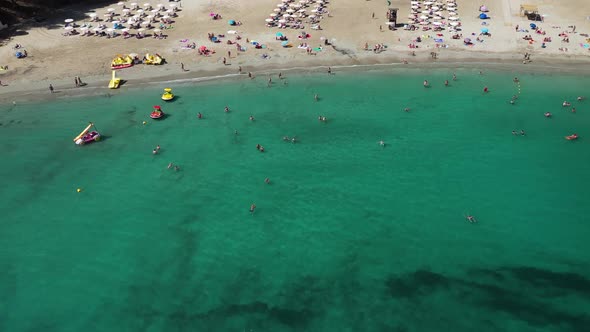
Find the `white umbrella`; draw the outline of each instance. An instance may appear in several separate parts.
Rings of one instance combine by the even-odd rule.
[[[407,16],[409,17],[408,18],[412,19],[416,18],[416,15],[411,14]]]
[[[272,10],[275,12],[279,12],[282,10],[278,8],[276,8]]]
[[[142,24],[140,25],[146,26],[150,24],[150,22],[148,21],[144,21],[140,23]]]
[[[457,26],[458,24],[458,22],[450,22],[449,25],[453,26]]]
[[[118,2],[117,5],[122,6],[124,5],[124,2]]]
[[[431,5],[434,3],[430,1],[428,1],[423,4],[427,5]]]
[[[434,5],[431,9],[436,11],[440,9],[439,7],[435,6]]]
[[[139,28],[141,29],[136,30],[141,33],[145,31],[145,29],[143,28]]]
[[[116,10],[113,8],[108,8],[107,11],[109,12],[113,12]]]
[[[169,19],[171,17],[167,15],[165,15],[161,18],[165,19]]]
[[[316,13],[319,12],[315,9],[311,10],[312,13]]]
[[[174,12],[174,10],[173,9],[169,9],[165,11],[167,12],[165,13],[173,14]]]
[[[292,13],[296,11],[293,9],[289,9],[285,11],[288,13]]]
[[[164,5],[162,4],[157,4],[157,7],[160,8],[164,7]]]
[[[95,27],[94,29],[93,27],[93,31],[100,31],[103,29],[99,27]]]
[[[123,11],[121,12],[128,13],[130,12],[130,9],[126,8],[121,10]]]
[[[274,13],[269,14],[270,17],[274,17],[278,16],[278,14]]]
[[[411,1],[411,4],[414,5],[415,5],[419,4],[419,1]]]
[[[285,14],[283,15],[282,16],[282,17],[286,17],[287,18],[291,16],[289,14]]]
[[[427,10],[422,11],[421,13],[425,14],[429,14],[431,12]]]
[[[143,9],[139,9],[138,8],[137,13],[141,15],[142,13],[143,15],[144,11]]]
[[[419,19],[423,19],[424,21],[424,19],[428,19],[428,16],[424,15],[423,15],[419,17],[421,18]]]
[[[301,9],[299,10],[298,11],[298,12],[303,13],[305,13],[306,10],[305,9]]]
[[[71,19],[65,19],[64,22],[67,23],[71,23],[75,20]]]
[[[130,3],[130,6],[133,8],[137,7],[137,3],[133,2],[134,3]]]
[[[64,28],[64,30],[69,31],[73,29],[73,27],[72,26],[68,26]]]
[[[115,30],[111,28],[109,28],[105,30],[108,32],[112,32]]]
[[[420,7],[416,5],[414,5],[410,7],[413,9],[417,9]]]
[[[160,31],[161,33],[161,29],[154,29],[153,32],[159,33]]]
[[[274,21],[273,20],[273,19],[268,18],[264,20],[269,23]]]
[[[429,22],[425,21],[420,22],[421,25],[425,25],[429,24]]]
[[[147,7],[152,6],[148,3],[144,3],[143,6],[145,7]]]
[[[228,33],[226,34],[235,34],[238,32],[234,30],[230,30],[226,32]]]
[[[286,20],[285,19],[281,19],[280,18],[279,23],[286,23]]]
[[[125,28],[120,31],[124,32],[129,32],[130,29],[129,28]]]
[[[152,11],[151,9],[151,13],[155,14],[159,11],[157,9],[153,9]]]
[[[88,16],[91,17],[95,17],[98,15],[95,13],[89,13]]]
[[[276,8],[277,7],[282,7],[285,5],[281,4],[277,4]]]
[[[84,27],[80,27],[80,30],[84,31],[89,30],[89,27],[87,26],[82,26]]]
[[[309,18],[314,18],[317,16],[313,15],[310,15]]]
[[[433,25],[438,25],[436,26],[441,25],[443,24],[440,22],[432,22]]]
[[[451,16],[453,17],[449,17],[448,19],[454,21],[459,20],[459,18],[455,16]]]

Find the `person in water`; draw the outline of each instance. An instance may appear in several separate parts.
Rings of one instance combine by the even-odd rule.
[[[175,166],[174,165],[172,162],[171,162],[170,162],[167,168],[169,169]]]
[[[466,216],[466,218],[470,223],[474,223],[477,222],[474,216],[470,215]]]
[[[452,80],[455,81],[456,81],[457,77],[455,73],[453,73],[453,75]]]
[[[287,136],[284,136],[283,139],[283,141],[288,141],[291,139]]]
[[[265,150],[263,146],[260,146],[260,147],[259,151],[261,152],[265,152],[263,151]]]
[[[489,91],[487,85],[485,88],[484,86],[483,92],[487,93]]]
[[[449,85],[449,81],[447,80],[445,80],[444,85],[447,86]]]
[[[153,149],[153,153],[154,155],[158,153],[158,150],[157,149]]]
[[[238,135],[238,131],[236,130],[234,130],[234,135],[237,136]]]
[[[197,117],[199,118],[197,119],[202,119],[202,115],[199,111]]]
[[[156,150],[159,151],[160,149],[160,145],[157,145]]]
[[[261,145],[259,144],[256,145],[257,150],[260,150],[261,149]]]
[[[270,184],[270,180],[267,176],[267,179],[266,177],[264,181],[266,184]]]
[[[520,132],[521,136],[525,136],[526,135],[524,130],[521,130]]]
[[[411,108],[408,107],[404,108],[405,113],[406,112],[409,112],[411,110],[409,109]]]
[[[175,171],[179,171],[180,169],[180,167],[176,165],[175,164],[174,169]]]
[[[252,205],[251,203],[250,210],[249,208],[250,213],[254,213],[255,209],[256,209],[256,205],[253,203]]]
[[[514,77],[513,81],[514,83],[518,83],[519,81],[520,80],[516,77]]]
[[[226,106],[225,105],[224,112],[228,113],[229,112],[229,108],[230,107]]]
[[[576,112],[576,108],[574,106],[572,109],[572,113],[575,113]]]
[[[513,135],[517,135],[517,133],[514,129],[512,132]]]
[[[249,118],[250,121],[254,121],[255,120],[253,116],[251,114]]]
[[[582,101],[584,98],[585,97],[579,96],[577,97],[577,101]]]
[[[319,100],[319,95],[317,94],[314,95],[314,100],[317,101]]]
[[[428,87],[429,85],[428,81],[426,80],[424,80],[423,85],[424,87]]]
[[[380,142],[379,140],[379,145],[383,147],[385,147],[385,143],[382,139]]]
[[[291,140],[291,141],[293,144],[296,143],[297,139],[296,141],[296,137],[293,137]]]
[[[569,102],[565,101],[562,103],[562,104],[563,107],[567,107],[571,105]]]

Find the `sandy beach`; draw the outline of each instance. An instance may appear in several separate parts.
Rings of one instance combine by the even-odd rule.
[[[528,4],[536,5],[545,22],[535,22],[545,34],[534,37],[534,43],[522,39],[527,35],[535,35],[528,25],[532,22],[519,15],[520,2],[507,0],[485,3],[490,19],[483,21],[479,19],[481,1],[469,0],[457,0],[457,14],[461,29],[454,33],[462,35],[460,39],[451,39],[451,31],[407,31],[399,24],[395,31],[390,31],[386,26],[387,1],[334,0],[327,3],[320,22],[321,30],[312,30],[307,18],[303,19],[304,29],[281,29],[265,26],[265,21],[281,1],[255,0],[246,2],[234,0],[210,1],[195,0],[178,3],[179,9],[170,29],[164,30],[165,40],[148,37],[142,39],[117,37],[113,38],[80,35],[64,36],[64,20],[71,17],[79,27],[85,23],[110,25],[109,22],[91,22],[88,14],[95,13],[101,20],[111,7],[117,13],[122,13],[116,2],[100,8],[86,7],[72,7],[61,10],[52,20],[32,25],[23,25],[14,36],[4,42],[0,50],[1,65],[9,68],[0,72],[1,87],[0,98],[7,100],[25,100],[38,93],[49,94],[48,87],[50,83],[58,90],[91,90],[108,92],[107,86],[111,73],[110,63],[117,54],[133,54],[158,53],[168,62],[162,66],[138,65],[118,71],[118,76],[127,81],[122,89],[149,82],[238,75],[238,68],[242,67],[242,73],[268,73],[290,68],[294,71],[316,70],[327,67],[384,64],[422,66],[430,62],[435,66],[461,66],[469,62],[481,65],[489,63],[518,66],[523,70],[539,69],[552,67],[582,70],[590,60],[587,35],[590,31],[590,20],[582,13],[590,13],[590,2],[579,0],[530,0]],[[411,6],[410,1],[391,1],[391,8],[398,8],[398,23],[405,23]],[[274,36],[279,31],[288,37],[293,47],[284,48]],[[18,43],[29,55],[23,59],[17,59],[13,54]],[[305,42],[311,47],[322,49],[311,55],[297,47]],[[202,46],[215,50],[214,54],[207,56],[199,55],[197,49]],[[208,33],[225,36],[220,43],[212,43],[207,37]],[[74,81],[76,75],[89,85],[79,89],[75,88]],[[246,51],[237,52],[235,44],[229,45],[227,39],[241,43]],[[525,65],[521,64],[525,53],[531,54],[531,62]],[[479,36],[482,27],[488,28],[491,36]],[[304,40],[296,38],[303,30],[311,36]],[[384,49],[377,53],[371,49],[378,44],[384,45]],[[473,45],[467,47],[463,40],[468,37],[474,40]],[[172,2],[151,2],[152,7],[161,4],[168,7]],[[249,41],[258,41],[264,48],[256,49]],[[238,20],[242,25],[230,26],[228,20]],[[222,18],[216,21],[211,18],[211,13],[218,13]],[[196,49],[187,49],[182,46],[195,42]],[[542,45],[543,38],[551,38],[544,49]],[[563,42],[562,34],[566,32],[569,42]],[[419,48],[408,48],[413,43]],[[228,34],[231,29],[237,33]],[[186,70],[181,70],[181,62]],[[416,42],[418,36],[422,41]]]

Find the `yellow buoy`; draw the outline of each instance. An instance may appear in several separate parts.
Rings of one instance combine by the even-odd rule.
[[[83,190],[80,188],[78,188],[77,191],[79,193]]]
[[[143,121],[143,125],[146,125],[148,123],[145,121]]]

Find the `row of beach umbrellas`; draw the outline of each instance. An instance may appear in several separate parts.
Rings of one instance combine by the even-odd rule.
[[[326,5],[326,1],[322,0],[281,0],[281,3],[277,4],[273,11],[265,21],[268,23],[277,22],[282,24],[286,23],[290,20],[297,18],[301,18],[308,17],[315,21],[318,17],[317,14],[322,12]],[[311,14],[307,15],[307,10],[308,6],[314,8],[310,10]]]
[[[459,25],[459,17],[457,13],[457,5],[455,0],[447,0],[443,3],[441,0],[435,1],[424,1],[412,0],[410,3],[410,13],[408,16],[408,24],[433,25],[436,27],[441,27],[445,24],[441,20],[445,19],[443,11],[448,11],[448,16],[447,18],[449,27],[455,27]]]

